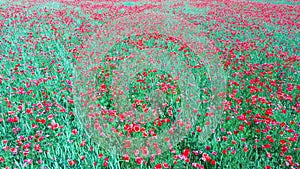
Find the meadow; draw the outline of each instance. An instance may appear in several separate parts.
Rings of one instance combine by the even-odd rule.
[[[296,0],[264,1],[211,0],[178,2],[152,1],[138,1],[134,2],[116,1],[55,0],[51,1],[2,1],[0,5],[0,169],[42,168],[57,169],[61,168],[96,169],[160,169],[164,168],[185,169],[199,168],[204,169],[300,169],[300,2]],[[130,146],[140,141],[126,141],[124,137],[142,139],[153,137],[160,140],[153,143],[152,147],[148,145],[140,147]],[[125,141],[125,149],[131,152],[114,153],[114,147],[122,145],[118,141]],[[105,132],[114,138],[103,139]],[[179,131],[171,127],[176,126],[185,128]],[[154,10],[157,14],[147,13]]]

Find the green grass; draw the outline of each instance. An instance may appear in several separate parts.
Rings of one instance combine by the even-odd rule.
[[[203,100],[208,100],[208,103],[199,103],[198,107],[200,116],[196,116],[197,122],[183,140],[173,147],[176,154],[167,151],[158,156],[152,162],[146,158],[147,164],[139,165],[131,158],[129,162],[125,162],[121,157],[104,149],[100,143],[89,138],[87,132],[76,114],[85,112],[79,112],[74,104],[69,101],[74,98],[71,88],[75,85],[74,76],[79,71],[75,69],[76,57],[81,56],[80,52],[67,51],[84,43],[86,38],[94,34],[93,31],[99,29],[99,24],[104,24],[100,21],[95,21],[85,14],[78,8],[69,7],[66,14],[60,18],[53,14],[63,8],[61,4],[51,2],[37,7],[37,9],[50,8],[49,12],[37,11],[37,15],[25,22],[11,25],[12,21],[19,20],[21,16],[33,16],[36,9],[24,11],[15,18],[11,15],[5,22],[0,31],[1,36],[0,43],[0,120],[0,147],[10,146],[7,151],[1,150],[0,155],[6,161],[0,163],[0,167],[37,168],[41,167],[54,168],[72,168],[68,163],[69,159],[76,160],[75,168],[97,168],[126,169],[138,168],[142,169],[153,168],[156,164],[165,162],[173,168],[194,168],[191,163],[198,163],[207,168],[263,168],[269,164],[272,168],[292,168],[286,165],[285,155],[292,155],[294,163],[300,163],[300,151],[294,149],[299,148],[298,141],[288,141],[295,135],[279,125],[283,122],[299,135],[299,114],[293,108],[297,102],[296,98],[300,93],[298,88],[300,76],[299,59],[293,62],[286,61],[294,56],[300,56],[297,46],[300,42],[299,28],[288,25],[279,26],[276,22],[270,23],[266,22],[262,19],[245,18],[249,24],[258,25],[259,29],[254,29],[250,26],[242,26],[233,22],[237,21],[242,23],[242,16],[219,16],[212,19],[208,19],[213,6],[208,5],[200,9],[184,6],[177,10],[192,16],[201,16],[199,20],[191,18],[190,22],[201,22],[202,29],[221,51],[216,55],[224,65],[228,81],[225,106],[230,104],[230,109],[225,109],[220,123],[217,127],[215,133],[204,142],[199,142],[203,136],[197,130],[197,126],[203,127],[206,121],[205,114],[210,101],[211,88],[206,66],[192,70],[199,89],[207,89],[207,94],[203,91],[197,96]],[[196,65],[199,60],[189,48],[187,52],[179,51],[181,43],[166,42],[166,37],[162,37],[156,40],[150,38],[145,41],[145,46],[159,49],[160,45],[169,47],[168,52],[176,52],[180,60],[184,61],[186,52],[191,58],[191,63]],[[128,38],[124,38],[123,42],[118,43],[109,50],[108,56],[128,56],[132,52],[140,52],[136,46],[128,43]],[[174,154],[179,155],[188,147],[193,151],[203,151],[216,161],[216,166],[202,160],[202,155],[189,155],[190,163],[181,160],[174,160]],[[100,69],[97,70],[98,85],[104,83],[108,86],[112,85],[112,74],[107,77],[105,73],[112,73],[113,68],[107,66],[106,72],[102,74]],[[132,81],[130,92],[133,98],[145,99],[145,95],[152,90],[137,90],[133,86],[146,87],[141,83]],[[109,91],[100,99],[95,102],[114,110],[114,102],[109,100],[113,91]],[[155,79],[156,75],[167,75],[166,70],[151,74],[145,79],[148,85],[162,80]],[[154,128],[160,133],[171,125],[164,123],[160,128],[151,123],[145,126],[146,130]],[[283,140],[291,144],[283,157],[279,156],[282,148],[279,140]],[[179,106],[175,101],[182,89],[178,88],[178,94],[166,95],[174,107]],[[77,28],[87,21],[92,27],[83,26],[92,32],[81,32]],[[52,120],[64,127],[53,130],[48,127]],[[8,117],[19,116],[19,122],[15,123],[8,122]],[[25,144],[31,144],[28,156],[23,155]],[[24,159],[34,159],[33,164],[23,167]],[[68,26],[63,20],[68,16],[75,21]],[[10,152],[10,148],[19,146],[19,152],[15,155]],[[280,90],[288,96],[292,97],[292,101],[277,94]],[[265,111],[270,108],[274,111],[272,116],[265,116]],[[243,113],[251,124],[245,122],[238,119]],[[160,117],[176,120],[176,112],[173,118],[166,113]],[[109,157],[108,166],[103,167],[104,157]],[[41,147],[42,153],[33,149],[38,143]],[[272,148],[264,150],[261,145],[271,144]],[[269,134],[275,140],[273,144],[266,138]],[[139,3],[125,2],[124,6],[132,6]],[[77,17],[70,13],[72,9],[80,13]],[[140,40],[143,36],[132,36],[135,42]],[[106,9],[97,9],[97,13],[105,13]],[[18,93],[21,86],[27,94]],[[270,159],[266,157],[267,151],[273,155]],[[254,95],[258,97],[256,103],[252,103]],[[265,71],[266,64],[274,66]],[[245,143],[250,151],[244,153]],[[265,98],[267,103],[263,103],[258,98]],[[116,127],[120,121],[109,124]],[[79,130],[76,135],[72,134],[73,129]],[[51,30],[52,26],[58,27],[58,31]],[[141,137],[140,133],[131,133],[137,137]],[[293,90],[288,89],[288,84],[294,86]],[[37,121],[45,118],[46,124]],[[24,145],[18,145],[17,140],[21,140]],[[226,156],[222,153],[225,149],[229,152]],[[267,57],[268,53],[273,53],[274,57]],[[32,109],[32,114],[28,113],[25,109]],[[14,14],[14,10],[9,9],[8,13]],[[244,41],[244,46],[235,40]],[[86,146],[81,145],[83,140],[86,140]],[[232,30],[239,32],[232,36]],[[281,52],[289,52],[285,57]],[[22,110],[18,110],[19,105],[23,105]],[[85,160],[80,160],[80,156],[85,156]],[[249,86],[258,91],[252,92]],[[256,114],[267,117],[259,117],[255,118]],[[6,98],[10,101],[11,107],[7,103]],[[47,16],[38,20],[38,16]],[[69,81],[73,81],[73,86],[69,85]],[[8,140],[7,144],[3,144],[3,140]],[[98,158],[99,154],[103,154],[103,158]],[[224,13],[229,9],[224,6]],[[260,77],[259,81],[255,82],[256,77]],[[52,104],[47,109],[46,103]],[[273,120],[280,124],[268,122]],[[275,35],[267,36],[268,32]],[[121,64],[121,61],[111,62]],[[16,71],[24,73],[17,75]],[[15,111],[15,115],[8,114]],[[237,141],[234,145],[231,140]],[[151,77],[157,81],[152,82]],[[260,140],[257,144],[255,138]],[[39,24],[29,25],[34,22]],[[286,109],[286,114],[281,112]],[[37,125],[38,129],[31,126]],[[41,159],[41,164],[36,163]],[[54,115],[52,119],[48,115]],[[226,136],[228,140],[222,140]],[[18,133],[13,131],[19,129]],[[169,83],[174,85],[173,81]]]

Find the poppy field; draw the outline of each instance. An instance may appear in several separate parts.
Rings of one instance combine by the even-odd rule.
[[[229,0],[190,0],[186,1],[152,0],[147,1],[97,0],[93,1],[79,0],[37,0],[0,1],[0,169],[54,169],[65,168],[88,169],[161,169],[165,168],[182,169],[286,169],[300,169],[300,0],[249,1]]]

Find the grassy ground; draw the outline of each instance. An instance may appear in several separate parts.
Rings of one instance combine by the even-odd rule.
[[[96,140],[91,140],[76,113],[72,91],[75,83],[76,65],[82,56],[80,52],[85,49],[86,40],[95,34],[102,24],[120,16],[145,10],[161,10],[159,6],[141,6],[133,9],[134,3],[127,3],[121,8],[116,5],[106,6],[88,6],[69,3],[68,8],[57,2],[26,8],[17,5],[9,6],[7,2],[1,5],[0,18],[1,31],[0,50],[0,137],[0,168],[119,168],[123,169],[130,168],[230,168],[300,168],[299,128],[300,98],[300,54],[299,47],[300,41],[299,20],[300,6],[290,6],[217,0],[219,1],[207,1],[171,8],[176,14],[192,23],[201,25],[203,36],[211,39],[218,52],[215,55],[223,64],[227,77],[226,97],[223,102],[224,110],[221,121],[212,135],[204,142],[199,142],[208,113],[207,108],[210,102],[210,83],[205,66],[192,69],[200,91],[198,96],[202,101],[198,106],[197,121],[184,139],[167,151],[150,159],[132,156],[128,159],[104,150]],[[184,53],[198,60],[191,49],[181,50],[182,43],[170,41],[166,35],[155,39],[155,35],[136,36],[132,35],[131,40],[126,39],[112,47],[107,57],[126,57],[133,51],[140,51],[138,43],[142,39],[143,47],[160,48],[168,47],[169,52],[177,52],[179,59],[185,60]],[[175,86],[174,81],[157,77],[163,75],[167,76],[168,72],[159,71],[146,77],[134,76],[135,80],[146,80],[146,84],[135,81],[130,82],[131,104],[137,99],[146,100],[145,95],[155,88],[145,89],[145,85],[152,85],[164,83]],[[107,87],[102,97],[96,101],[109,110],[114,110],[114,101],[110,99],[114,91],[109,89],[112,77],[112,67],[108,66],[105,74],[99,69],[96,90],[104,83]],[[150,130],[155,130],[158,134],[168,129],[170,124],[167,120],[160,125],[148,122],[144,127],[147,134],[151,134]],[[172,107],[185,106],[175,100],[183,89],[175,87],[177,94],[165,94],[165,98]],[[125,131],[122,127],[130,122],[121,122],[119,116],[109,126],[120,127],[120,131],[131,133],[132,137],[142,137],[142,132]],[[164,114],[159,116],[157,122],[164,119],[176,120],[176,113],[171,116],[165,108]],[[136,72],[142,74],[146,70]],[[107,75],[110,69],[111,75]],[[148,106],[153,102],[147,102]],[[139,110],[143,110],[140,105]]]

